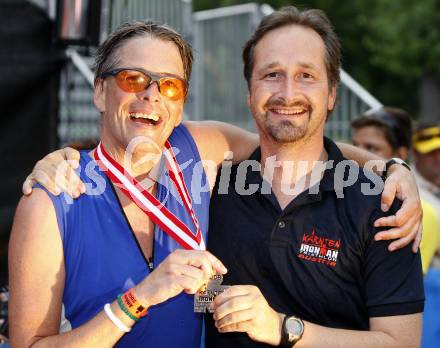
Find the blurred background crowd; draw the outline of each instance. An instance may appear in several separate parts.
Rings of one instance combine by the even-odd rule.
[[[253,122],[246,105],[246,85],[242,75],[241,49],[263,16],[284,5],[291,4],[302,7],[323,9],[329,17],[342,41],[344,59],[337,106],[326,126],[327,135],[336,140],[350,142],[387,158],[398,157],[410,163],[418,181],[424,212],[424,236],[422,247],[427,303],[424,325],[424,346],[428,347],[431,332],[440,332],[440,322],[434,318],[440,310],[440,50],[440,2],[436,0],[355,0],[342,2],[335,0],[270,0],[250,2],[235,0],[0,0],[0,104],[3,114],[1,131],[0,214],[0,333],[6,333],[7,327],[2,319],[6,315],[7,285],[7,245],[15,208],[21,194],[21,185],[36,161],[52,150],[73,142],[97,137],[99,116],[92,103],[93,73],[91,69],[95,48],[110,31],[126,20],[151,18],[167,23],[183,34],[195,48],[195,62],[189,97],[185,109],[185,118],[194,120],[217,119],[252,130]]]

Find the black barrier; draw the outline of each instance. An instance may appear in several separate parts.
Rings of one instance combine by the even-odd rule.
[[[58,94],[59,75],[64,59],[62,51],[53,45],[53,25],[43,10],[27,1],[13,0],[0,0],[0,108],[1,112],[0,123],[0,157],[1,161],[0,180],[0,281],[4,278],[6,266],[4,258],[5,248],[4,244],[8,237],[15,208],[21,195],[21,184],[37,160],[56,147],[58,143],[57,136]]]

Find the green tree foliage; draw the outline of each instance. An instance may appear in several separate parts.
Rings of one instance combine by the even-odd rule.
[[[440,2],[436,0],[376,0],[373,15],[369,18],[363,17],[362,22],[370,34],[366,38],[366,45],[374,55],[372,61],[374,65],[382,67],[398,76],[416,78],[427,73],[440,75]]]

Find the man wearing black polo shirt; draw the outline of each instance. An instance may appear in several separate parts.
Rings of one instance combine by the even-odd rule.
[[[379,229],[374,227],[374,221],[382,215],[377,181],[371,173],[350,165],[332,141],[323,137],[325,122],[335,103],[340,66],[340,49],[339,42],[326,16],[318,10],[302,11],[289,7],[275,12],[264,19],[245,47],[243,54],[245,75],[249,89],[248,102],[259,131],[261,147],[252,156],[249,162],[232,167],[230,176],[220,175],[212,198],[208,247],[230,270],[223,283],[233,285],[215,299],[213,319],[207,318],[207,347],[257,347],[268,345],[330,347],[374,347],[419,346],[421,331],[421,314],[424,300],[420,256],[407,247],[393,253],[387,252],[388,242],[374,240]]]

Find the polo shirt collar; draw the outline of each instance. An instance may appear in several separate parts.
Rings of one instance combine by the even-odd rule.
[[[324,147],[328,155],[328,165],[332,164],[331,168],[325,170],[323,177],[319,183],[318,196],[321,191],[333,191],[339,194],[343,189],[335,184],[335,169],[338,163],[344,160],[346,160],[337,146],[331,139],[324,137]],[[259,188],[259,193],[262,194],[267,195],[271,193],[270,186],[266,181],[264,181],[261,175],[261,149],[259,146],[250,157],[249,160],[259,163],[258,170],[250,167],[247,172],[246,183],[249,184],[257,184]]]
[[[327,160],[328,165],[333,164],[330,168],[326,170],[320,183],[320,190],[327,191],[333,191],[337,193],[341,193],[343,189],[337,185],[336,186],[335,179],[335,170],[338,164],[343,161],[346,160],[343,156],[341,151],[333,141],[326,137],[324,137],[324,147],[328,154],[328,162]]]

